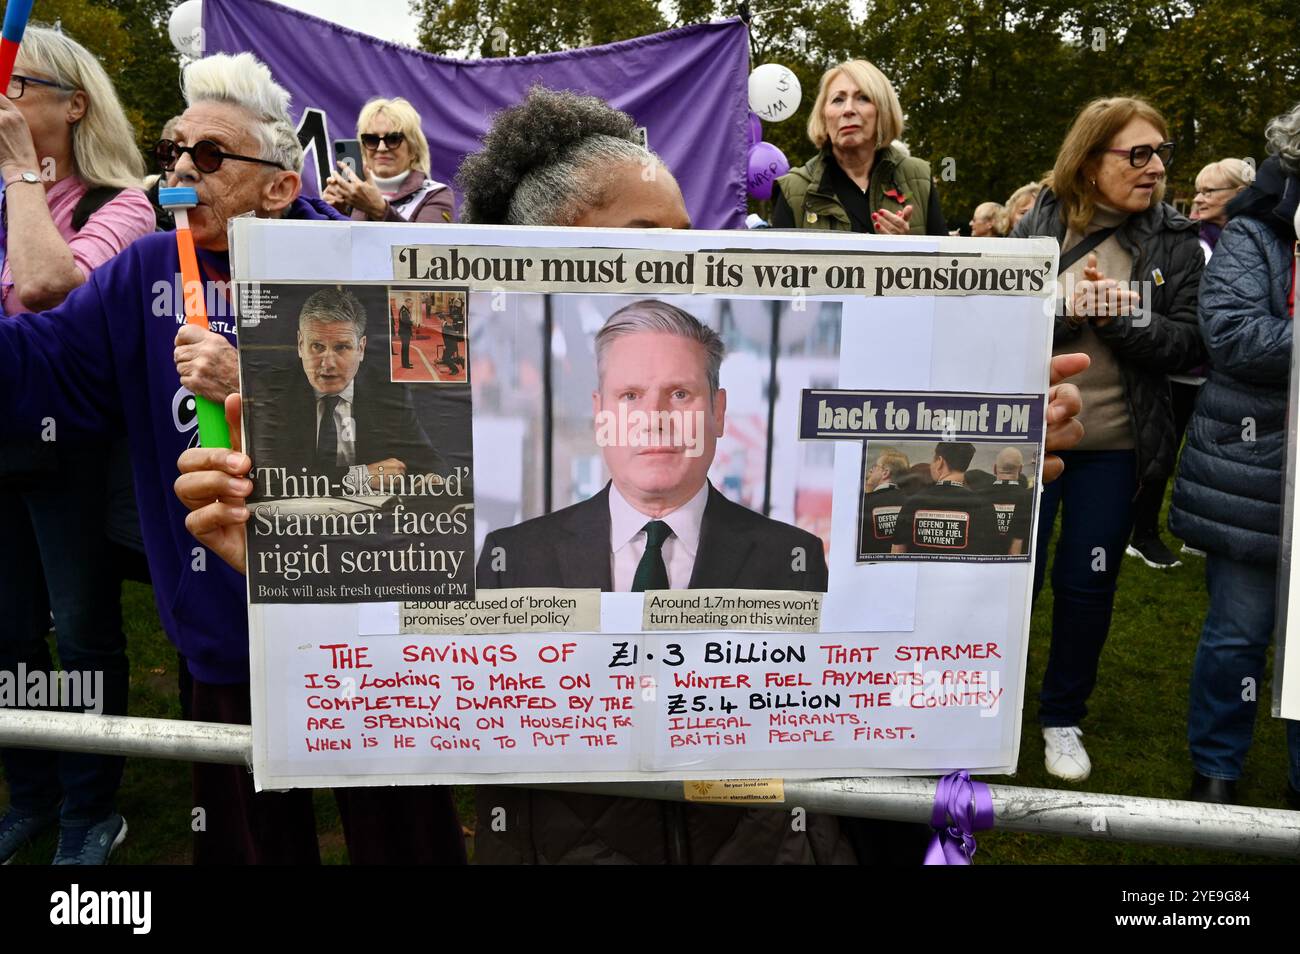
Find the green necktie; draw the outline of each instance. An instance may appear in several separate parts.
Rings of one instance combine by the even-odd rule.
[[[632,592],[643,592],[648,590],[669,588],[669,580],[662,552],[662,544],[673,533],[668,524],[659,520],[652,520],[645,525],[646,541],[645,550],[636,570],[632,586]]]

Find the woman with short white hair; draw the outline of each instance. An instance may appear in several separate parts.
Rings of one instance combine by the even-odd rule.
[[[390,99],[376,98],[365,104],[357,120],[357,135],[363,149],[364,177],[358,176],[348,163],[338,162],[336,173],[328,178],[322,197],[354,220],[367,221],[453,222],[453,196],[450,187],[429,177],[430,152],[418,112],[405,98]]]
[[[1226,158],[1207,164],[1196,176],[1196,190],[1189,218],[1200,223],[1200,242],[1207,261],[1211,256],[1218,239],[1229,218],[1228,204],[1255,180],[1255,167],[1244,160],[1236,158]]]
[[[976,207],[970,224],[972,237],[995,237],[1004,236],[1008,230],[1006,223],[1007,217],[1006,211],[1001,204],[991,201],[987,201]]]

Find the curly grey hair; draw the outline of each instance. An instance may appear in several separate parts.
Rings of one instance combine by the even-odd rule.
[[[1268,123],[1265,132],[1270,153],[1278,156],[1280,162],[1291,174],[1300,174],[1300,103],[1287,113],[1276,117]]]
[[[464,199],[462,223],[570,226],[587,210],[604,208],[611,200],[612,170],[624,163],[663,165],[658,157],[638,143],[633,118],[595,97],[537,87],[533,87],[521,104],[495,114],[480,151],[465,158],[456,177]]]

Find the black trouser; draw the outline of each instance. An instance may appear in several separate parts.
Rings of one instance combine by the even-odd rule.
[[[1132,539],[1138,541],[1156,536],[1159,530],[1158,522],[1168,480],[1167,475],[1163,480],[1149,482],[1143,485],[1134,502],[1134,523]],[[1172,381],[1170,382],[1175,431],[1175,446],[1180,447],[1201,386]]]
[[[195,763],[193,767],[194,806],[203,809],[203,830],[194,832],[194,864],[316,864],[320,862],[311,789],[298,789],[287,792],[254,792],[252,776],[244,766]],[[351,864],[466,864],[463,832],[452,801],[452,788],[445,786],[384,786],[334,789]],[[192,717],[199,721],[248,725],[251,720],[250,684],[215,685],[193,680]]]

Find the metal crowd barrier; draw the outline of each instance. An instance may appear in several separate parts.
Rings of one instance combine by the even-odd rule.
[[[1300,858],[1300,812],[995,784],[989,784],[996,817],[995,830],[1071,836],[1097,840],[1241,852],[1271,856]],[[79,713],[0,709],[0,745],[141,757],[251,766],[252,738],[250,726],[117,716],[86,717]],[[797,807],[809,812],[929,823],[937,780],[919,777],[786,780],[783,803],[754,803],[754,807],[788,811]],[[569,791],[685,801],[682,782],[553,785],[545,787]]]

